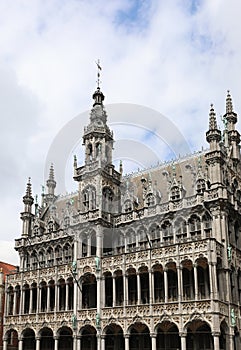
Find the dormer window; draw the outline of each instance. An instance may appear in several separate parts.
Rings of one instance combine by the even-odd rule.
[[[177,186],[173,186],[175,187],[172,187],[171,191],[170,198],[172,201],[180,200],[181,199],[181,195],[180,188]]]
[[[51,220],[48,224],[48,229],[49,233],[52,233],[54,229],[54,224]]]
[[[203,194],[206,188],[205,184],[205,180],[203,179],[199,179],[196,184],[196,190],[197,194]]]
[[[132,204],[130,200],[126,200],[124,204],[124,210],[127,214],[127,212],[131,212],[132,210]]]
[[[146,197],[146,204],[149,208],[150,207],[155,205],[155,198],[153,194],[154,193],[149,193]]]

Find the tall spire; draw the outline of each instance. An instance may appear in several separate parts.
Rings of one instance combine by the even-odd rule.
[[[221,131],[218,129],[217,124],[216,116],[213,105],[212,103],[210,107],[209,118],[209,129],[206,133],[206,141],[212,145],[211,148],[216,148],[221,139]]]
[[[216,116],[213,106],[213,105],[212,103],[210,107],[209,120],[209,130],[216,130],[217,128],[217,123]]]
[[[27,205],[27,207],[29,206],[31,207],[32,203],[33,205],[34,200],[32,196],[32,190],[31,179],[29,176],[28,181],[26,188],[26,193],[24,197],[23,198],[23,202],[25,205],[25,210]],[[27,209],[26,211],[28,211]]]
[[[54,178],[54,169],[53,164],[51,164],[49,173],[49,177],[46,183],[48,188],[48,194],[50,195],[54,195],[54,191],[56,186],[56,182]]]
[[[226,113],[232,113],[233,111],[232,99],[230,93],[229,89],[227,92],[226,103]]]
[[[27,236],[29,234],[30,230],[31,222],[33,214],[32,213],[32,206],[34,202],[34,198],[32,196],[31,180],[29,177],[26,189],[26,193],[23,198],[24,207],[24,211],[21,214],[21,218],[23,222],[22,234],[23,236]]]
[[[103,93],[101,92],[100,87],[100,82],[101,84],[100,77],[100,73],[102,69],[102,67],[100,65],[100,61],[99,59],[96,63],[97,67],[97,79],[96,84],[97,82],[97,88],[93,95],[94,102],[93,106],[100,105],[102,105],[105,97]]]
[[[228,132],[235,130],[235,125],[237,122],[237,115],[233,110],[233,105],[231,95],[229,90],[227,91],[226,104],[226,112],[223,118],[225,121],[226,119],[227,127]]]

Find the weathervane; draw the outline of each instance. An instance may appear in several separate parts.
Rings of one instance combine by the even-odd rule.
[[[100,65],[100,60],[98,59],[97,63],[96,61],[97,69],[98,69],[97,72],[97,87],[99,88],[101,82],[100,79],[100,72],[102,69]]]

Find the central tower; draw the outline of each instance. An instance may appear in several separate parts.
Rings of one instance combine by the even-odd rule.
[[[79,182],[79,209],[81,213],[88,214],[88,218],[99,219],[109,222],[111,221],[111,214],[119,212],[119,200],[120,196],[119,191],[121,179],[121,174],[116,171],[112,163],[113,137],[113,133],[107,124],[107,115],[103,103],[105,97],[100,89],[98,80],[98,85],[96,90],[93,95],[94,102],[90,114],[90,123],[84,128],[83,141],[83,145],[85,148],[85,164],[79,168],[77,165],[77,158],[74,159],[74,179]]]

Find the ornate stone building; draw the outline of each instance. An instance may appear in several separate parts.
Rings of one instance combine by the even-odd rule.
[[[79,167],[76,156],[74,162],[74,179],[78,184],[78,191],[72,195],[56,196],[54,170],[51,166],[47,187],[47,194],[43,194],[41,206],[33,201],[30,180],[23,198],[24,208],[21,217],[23,224],[22,234],[15,246],[20,258],[19,272],[8,276],[6,289],[7,299],[4,328],[4,349],[35,350],[125,350],[240,350],[241,256],[241,193],[239,133],[236,129],[237,115],[233,110],[231,95],[227,95],[223,132],[219,130],[212,105],[209,116],[209,128],[205,136],[210,148],[194,155],[126,176],[122,176],[122,167],[117,171],[112,163],[113,135],[107,124],[107,117],[103,104],[104,96],[99,86],[93,96],[94,101],[89,124],[84,130],[85,164]],[[18,339],[18,345],[14,346],[14,339]]]

